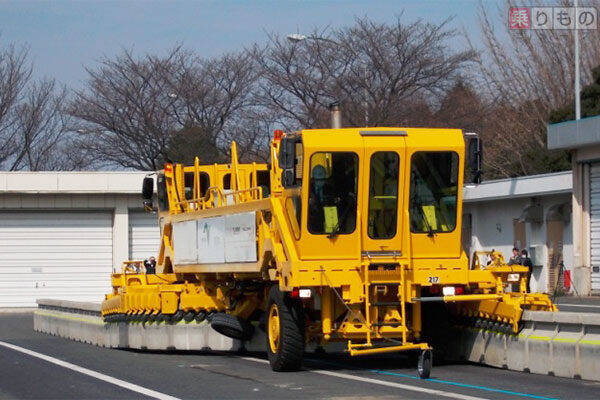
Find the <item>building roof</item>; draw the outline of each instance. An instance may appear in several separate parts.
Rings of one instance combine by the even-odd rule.
[[[553,124],[549,124],[547,127],[548,149],[552,150],[557,149],[572,149],[585,146],[585,145],[600,144],[600,116],[594,116],[576,120]]]
[[[74,172],[59,171],[55,172],[0,172],[0,192],[7,193],[63,193],[86,194],[91,193],[120,194],[141,193],[142,181],[149,172],[137,171],[96,171],[90,172],[78,171]]]
[[[555,194],[568,193],[572,192],[572,171],[564,171],[562,172],[525,176],[521,177],[487,181],[473,187],[465,187],[463,198],[464,202],[471,202],[496,200],[512,198],[542,196]]]

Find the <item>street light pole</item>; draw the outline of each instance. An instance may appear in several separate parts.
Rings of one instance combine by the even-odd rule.
[[[367,98],[368,94],[367,83],[367,63],[363,60],[361,58],[361,62],[363,66],[364,77],[365,81],[364,92],[363,97],[364,95],[364,101],[363,105],[364,109],[364,115],[365,127],[368,127],[369,123],[368,102]]]

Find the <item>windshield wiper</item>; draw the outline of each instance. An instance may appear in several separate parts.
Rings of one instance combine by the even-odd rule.
[[[330,239],[331,239],[335,238],[338,234],[341,229],[340,226],[341,226],[339,222],[338,222],[331,232],[326,236]]]
[[[345,223],[351,207],[347,207],[345,211],[342,214],[337,223],[333,229],[327,236],[330,240],[334,238],[338,235],[341,230],[341,228]]]
[[[432,228],[428,221],[426,216],[422,208],[422,203],[418,203],[414,202],[416,203],[416,208],[418,209],[420,213],[425,226],[428,232],[428,237],[433,237],[435,232]]]

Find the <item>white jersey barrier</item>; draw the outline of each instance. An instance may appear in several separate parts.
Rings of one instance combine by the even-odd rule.
[[[561,312],[535,312],[525,311],[522,318],[523,328],[519,334],[515,335],[474,328],[461,328],[454,331],[455,335],[451,343],[448,357],[518,371],[600,381],[600,314]],[[266,339],[263,332],[258,328],[251,341],[244,342],[226,337],[213,330],[207,321],[187,323],[183,321],[175,324],[155,323],[150,324],[134,323],[104,323],[100,313],[100,304],[57,300],[37,300],[39,309],[34,312],[34,330],[104,347],[158,350],[194,350],[237,351],[243,349],[254,351],[264,351]],[[341,347],[332,345],[326,350],[337,351]]]
[[[524,311],[522,319],[523,329],[516,335],[499,333],[491,330],[467,328],[457,330],[457,337],[453,340],[452,357],[506,369],[573,378],[600,381],[600,314],[585,313]]]

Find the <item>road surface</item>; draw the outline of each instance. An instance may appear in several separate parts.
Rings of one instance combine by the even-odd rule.
[[[469,364],[435,366],[430,380],[416,379],[414,368],[404,357],[397,354],[377,357],[353,358],[343,355],[323,355],[307,354],[304,371],[289,373],[276,373],[271,371],[263,354],[204,353],[200,352],[148,352],[108,349],[34,332],[31,314],[0,314],[0,399],[107,399],[157,398],[166,399],[180,398],[223,399],[376,399],[441,399],[456,398],[468,400],[483,399],[600,399],[600,383],[515,372]]]

